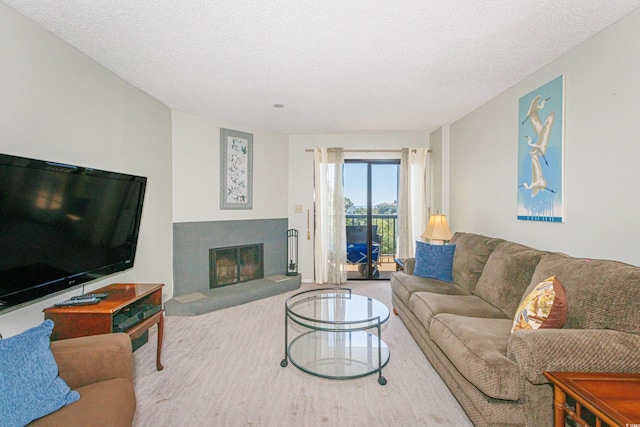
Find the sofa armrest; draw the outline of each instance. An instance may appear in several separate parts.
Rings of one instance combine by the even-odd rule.
[[[610,330],[547,329],[517,331],[511,335],[507,349],[507,356],[516,361],[522,374],[533,384],[549,383],[547,379],[542,375],[543,371],[606,372],[640,372],[640,336],[634,334]]]
[[[123,378],[133,381],[133,360],[131,340],[127,334],[123,333],[88,336],[51,342],[51,349],[59,368],[59,374],[72,389],[110,379]]]

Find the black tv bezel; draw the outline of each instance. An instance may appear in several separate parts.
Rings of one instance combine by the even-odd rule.
[[[50,161],[23,157],[0,153],[0,165],[5,165],[42,170],[49,170],[74,174],[81,174],[104,178],[138,182],[141,184],[140,192],[137,204],[134,233],[132,233],[133,241],[129,259],[87,271],[82,271],[25,289],[7,296],[0,296],[0,315],[16,309],[73,289],[92,281],[101,279],[109,275],[133,268],[136,256],[146,191],[147,178],[142,176]],[[17,297],[17,302],[3,301],[5,297],[9,299]]]

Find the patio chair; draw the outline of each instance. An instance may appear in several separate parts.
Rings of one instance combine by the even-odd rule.
[[[350,264],[357,264],[359,273],[363,276],[368,276],[367,232],[367,226],[346,226],[347,254],[347,262]],[[373,271],[373,277],[378,277],[380,273],[378,269],[380,262],[380,245],[381,237],[377,232],[378,225],[372,225],[372,243],[371,256]]]

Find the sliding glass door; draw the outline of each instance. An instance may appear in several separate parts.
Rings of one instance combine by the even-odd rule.
[[[391,272],[395,270],[394,256],[396,252],[397,232],[397,213],[399,160],[345,160],[343,174],[345,202],[345,218],[347,242],[347,277],[351,280],[389,279]]]

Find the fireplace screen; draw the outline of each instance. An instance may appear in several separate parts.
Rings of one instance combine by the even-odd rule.
[[[210,265],[210,288],[212,288],[260,279],[264,277],[263,268],[263,243],[257,244],[229,247],[215,248],[209,249]]]

